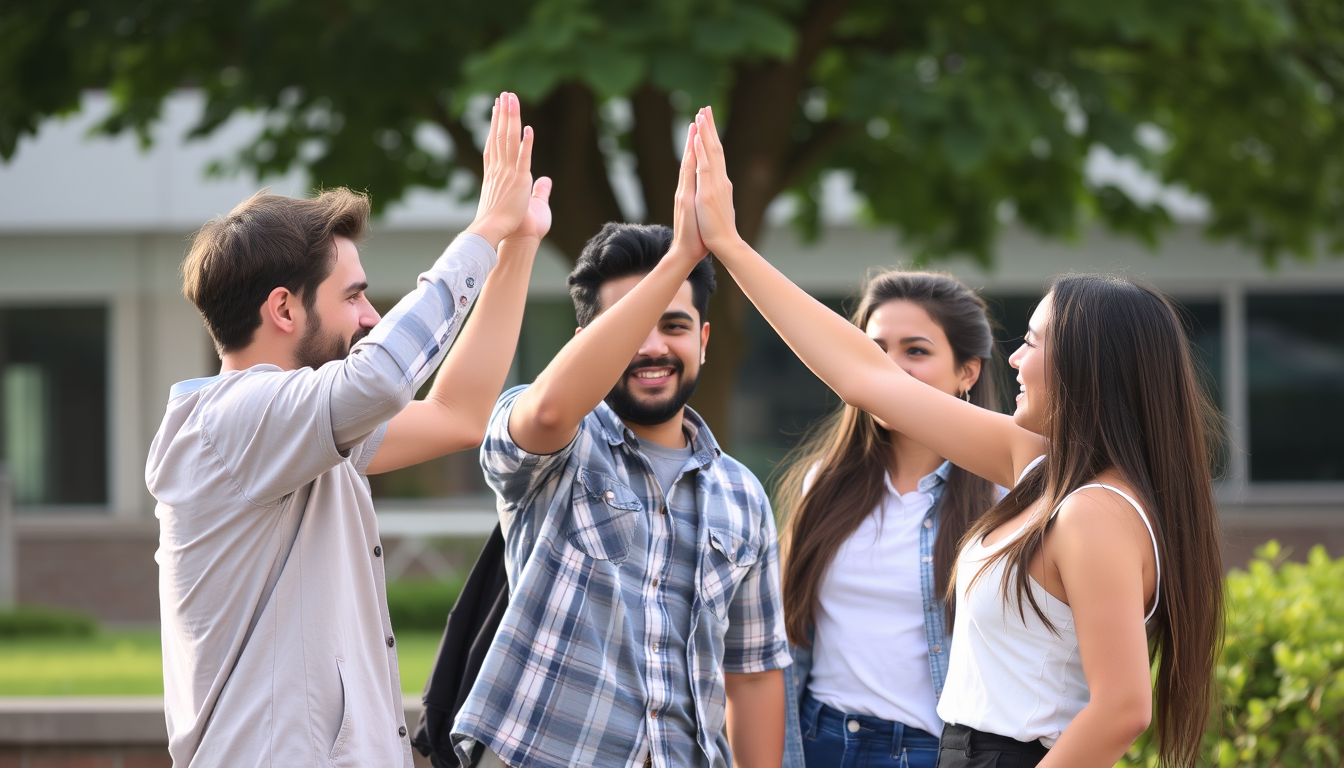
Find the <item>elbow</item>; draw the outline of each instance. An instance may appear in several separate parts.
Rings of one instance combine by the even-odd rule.
[[[1152,719],[1152,700],[1150,691],[1146,690],[1127,697],[1123,702],[1116,702],[1108,719],[1118,731],[1117,735],[1129,744],[1137,739],[1150,727]]]

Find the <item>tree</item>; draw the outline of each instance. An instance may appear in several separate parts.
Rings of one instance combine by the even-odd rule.
[[[805,234],[817,234],[819,179],[831,170],[849,172],[871,223],[890,225],[926,259],[961,252],[989,262],[996,234],[1009,220],[1051,237],[1072,237],[1093,221],[1153,244],[1172,223],[1162,204],[1086,178],[1085,163],[1098,147],[1133,159],[1166,184],[1181,185],[1209,201],[1208,234],[1250,244],[1267,259],[1344,251],[1344,6],[1336,0],[1120,0],[1110,3],[1058,0],[991,3],[975,0],[410,0],[395,3],[360,0],[229,2],[225,0],[8,0],[0,9],[0,156],[6,158],[49,117],[77,109],[83,89],[107,88],[117,104],[103,131],[137,130],[144,141],[166,95],[182,86],[200,88],[209,99],[197,134],[207,134],[240,110],[266,113],[266,127],[233,163],[266,176],[301,164],[315,183],[368,189],[379,209],[414,187],[441,188],[481,164],[474,139],[489,104],[476,96],[504,89],[517,91],[539,136],[535,168],[556,180],[554,244],[572,259],[603,222],[630,217],[670,223],[679,127],[701,103],[713,103],[724,127],[741,231],[750,240],[760,236],[767,206],[783,193],[797,201],[795,223]],[[725,439],[737,360],[743,351],[743,296],[725,279],[711,309],[715,343],[696,404]],[[612,164],[634,160],[644,210],[622,210],[610,181]]]

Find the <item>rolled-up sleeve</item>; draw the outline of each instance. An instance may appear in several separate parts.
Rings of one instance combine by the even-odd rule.
[[[753,673],[785,668],[792,663],[784,621],[776,528],[772,513],[762,491],[762,503],[766,507],[761,528],[762,552],[740,584],[729,607],[729,623],[725,638],[724,671],[730,673]]]
[[[480,461],[488,485],[496,492],[502,511],[514,510],[527,505],[538,491],[567,461],[579,437],[557,453],[545,455],[532,454],[519,447],[508,430],[512,411],[527,385],[522,385],[503,392],[492,413],[480,451]]]

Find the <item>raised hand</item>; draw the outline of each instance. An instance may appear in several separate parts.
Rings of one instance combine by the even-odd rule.
[[[669,254],[685,258],[696,263],[707,254],[708,250],[701,238],[695,206],[696,188],[696,157],[693,144],[697,131],[696,123],[690,123],[688,130],[674,203],[673,230],[673,241]]]
[[[696,160],[696,179],[695,208],[700,237],[707,248],[716,254],[742,241],[736,228],[732,194],[732,184],[727,175],[722,143],[719,138],[710,107],[704,107],[697,115],[693,143]]]
[[[530,167],[533,133],[530,127],[521,128],[520,109],[517,95],[505,92],[496,99],[492,112],[489,135],[483,153],[483,176],[477,214],[467,231],[480,235],[497,248],[499,241],[515,232],[522,223],[531,204],[533,186]]]

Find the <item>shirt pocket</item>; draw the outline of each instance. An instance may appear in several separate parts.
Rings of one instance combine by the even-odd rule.
[[[698,587],[701,600],[714,616],[721,620],[725,618],[737,588],[749,568],[757,562],[760,549],[759,543],[750,540],[733,531],[711,525],[708,531],[709,545],[702,554],[701,571]]]
[[[636,494],[628,487],[607,474],[580,468],[573,487],[571,520],[567,538],[570,543],[590,557],[620,565],[628,556],[637,522],[636,515],[644,511],[644,506]]]

